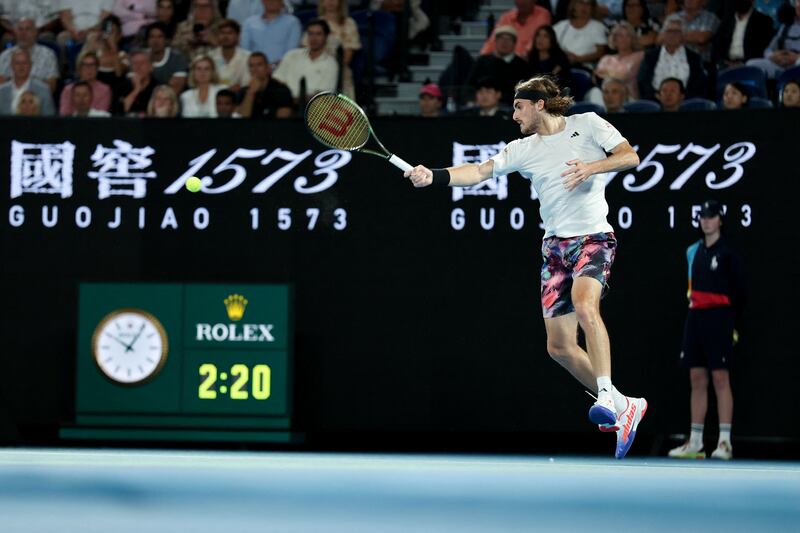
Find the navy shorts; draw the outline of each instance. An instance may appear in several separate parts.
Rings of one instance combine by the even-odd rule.
[[[686,320],[684,332],[683,346],[680,358],[681,366],[685,368],[704,367],[712,370],[719,369],[729,369],[733,352],[734,313],[732,308],[728,306],[705,309],[693,309],[689,310]]]

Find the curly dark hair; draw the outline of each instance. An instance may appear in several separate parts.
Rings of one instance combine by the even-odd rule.
[[[544,110],[551,115],[564,116],[567,110],[575,101],[572,97],[563,95],[558,84],[552,76],[548,75],[541,75],[519,83],[516,85],[515,90],[533,90],[543,93],[548,96],[544,101]]]

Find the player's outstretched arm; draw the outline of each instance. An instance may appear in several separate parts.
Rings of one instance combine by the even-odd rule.
[[[638,166],[640,162],[639,156],[630,144],[626,140],[611,150],[611,155],[604,160],[598,161],[598,172],[605,173],[603,172],[621,171]]]
[[[470,163],[444,169],[430,169],[424,166],[419,165],[405,172],[404,176],[410,178],[415,187],[424,187],[433,184],[448,186],[468,187],[479,183],[493,176],[493,171],[494,161],[490,159],[480,164]]]

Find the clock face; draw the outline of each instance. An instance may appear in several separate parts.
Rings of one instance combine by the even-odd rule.
[[[95,330],[92,343],[95,362],[103,374],[114,382],[129,385],[140,384],[156,376],[166,361],[168,349],[166,332],[161,324],[152,314],[136,309],[123,309],[112,312],[102,319]]]

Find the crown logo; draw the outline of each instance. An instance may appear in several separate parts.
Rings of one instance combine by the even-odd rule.
[[[226,308],[229,319],[236,322],[242,318],[246,307],[249,301],[242,295],[238,294],[232,294],[223,300]]]

